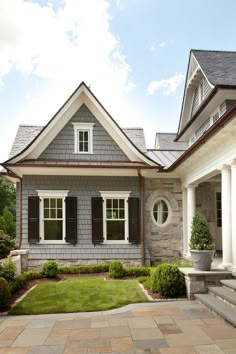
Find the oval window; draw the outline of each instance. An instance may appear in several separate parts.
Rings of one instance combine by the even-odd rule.
[[[155,220],[157,224],[162,225],[167,221],[169,213],[169,209],[167,204],[164,199],[160,199],[154,204],[153,211],[154,220]]]

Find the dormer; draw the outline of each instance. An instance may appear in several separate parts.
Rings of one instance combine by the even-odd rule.
[[[184,95],[183,99],[179,125],[176,141],[182,141],[191,145],[203,135],[224,113],[236,103],[236,52],[213,51],[195,50],[191,50],[189,60],[185,85]]]

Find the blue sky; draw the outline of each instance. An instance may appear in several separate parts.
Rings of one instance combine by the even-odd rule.
[[[0,161],[6,160],[19,123],[44,125],[58,109],[82,80],[87,83],[95,94],[122,127],[141,126],[145,128],[146,138],[148,147],[153,147],[155,132],[166,131],[175,132],[177,129],[190,48],[226,50],[236,50],[235,35],[235,24],[236,2],[232,0],[207,0],[203,1],[169,0],[164,1],[154,0],[48,0],[34,1],[14,0],[10,1],[0,0],[0,119],[1,123],[0,138]]]

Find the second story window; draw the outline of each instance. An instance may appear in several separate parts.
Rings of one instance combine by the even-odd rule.
[[[74,129],[74,153],[83,154],[92,154],[93,152],[93,127],[94,123],[73,123]]]

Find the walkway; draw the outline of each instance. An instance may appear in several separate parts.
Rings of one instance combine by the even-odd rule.
[[[0,317],[0,354],[51,354],[94,353],[150,353],[173,354],[186,354],[199,353],[203,354],[236,353],[236,329],[227,324],[204,307],[195,301],[175,301],[171,302],[128,305],[118,310],[113,310],[104,312],[30,316]]]

